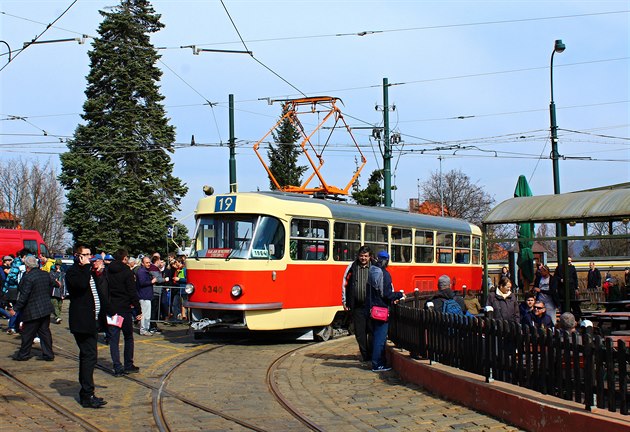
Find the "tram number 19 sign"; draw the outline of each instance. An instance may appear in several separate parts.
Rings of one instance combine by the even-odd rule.
[[[236,196],[217,196],[215,204],[215,212],[222,212],[235,211],[236,200]]]

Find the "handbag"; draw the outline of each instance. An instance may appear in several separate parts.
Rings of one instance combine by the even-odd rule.
[[[389,309],[386,307],[372,306],[370,313],[371,318],[375,319],[376,320],[387,322],[389,313]]]

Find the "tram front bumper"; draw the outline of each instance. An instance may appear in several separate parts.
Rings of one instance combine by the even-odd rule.
[[[210,330],[212,328],[218,328],[247,329],[246,311],[278,311],[282,310],[282,303],[246,304],[231,304],[194,302],[184,301],[184,307],[190,308],[190,315],[192,320],[191,327],[194,331],[203,332]]]

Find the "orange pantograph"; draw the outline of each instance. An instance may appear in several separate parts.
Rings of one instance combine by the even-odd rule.
[[[281,101],[287,105],[286,112],[282,117],[253,147],[256,154],[267,172],[270,179],[278,190],[306,194],[346,195],[366,164],[366,160],[340,110],[336,105],[337,98],[325,96],[311,97]],[[270,169],[258,151],[261,143],[286,119],[300,132],[302,139],[300,145],[303,153],[308,160],[313,171],[301,185],[294,185],[280,186]],[[324,164],[323,153],[340,120],[360,155],[361,164],[343,189],[328,184],[323,177],[321,170]],[[334,119],[334,124],[330,129],[330,133],[323,147],[319,151],[314,147],[311,141],[312,136],[325,125],[330,119]],[[317,127],[308,134],[297,116],[303,115],[320,115],[324,114],[323,119],[317,123]],[[309,187],[309,184],[316,176],[321,184],[316,187]]]

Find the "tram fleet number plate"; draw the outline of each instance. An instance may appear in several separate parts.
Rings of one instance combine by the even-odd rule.
[[[217,196],[215,203],[215,212],[224,212],[235,211],[236,201],[237,196]]]

